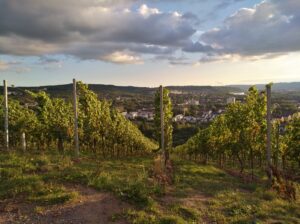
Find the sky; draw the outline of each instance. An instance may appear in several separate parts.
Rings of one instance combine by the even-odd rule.
[[[18,86],[26,86],[49,85],[71,83],[73,78],[88,83],[141,86],[176,85],[218,85],[300,81],[300,0],[128,0],[53,0],[49,1],[31,0],[0,0],[0,79],[5,79],[11,84]]]

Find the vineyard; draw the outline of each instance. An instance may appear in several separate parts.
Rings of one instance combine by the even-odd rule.
[[[100,101],[95,93],[91,91],[82,83],[78,83],[78,106],[79,110],[78,129],[80,141],[80,147],[82,151],[91,151],[96,154],[104,157],[119,157],[149,153],[156,148],[155,142],[145,138],[137,128],[123,116],[119,113],[106,101]],[[38,106],[32,109],[23,106],[17,101],[9,100],[9,124],[10,128],[9,137],[11,148],[21,148],[21,136],[23,132],[27,135],[26,140],[27,148],[42,151],[53,149],[57,149],[61,151],[73,149],[74,140],[74,119],[72,103],[58,98],[52,98],[44,92],[26,92]],[[0,112],[1,121],[0,125],[4,128],[4,111],[2,106]],[[2,128],[1,139],[4,139],[4,132]],[[2,147],[5,148],[5,142],[2,140]],[[0,98],[2,103],[4,98]]]
[[[250,169],[253,180],[255,169],[263,170],[266,165],[266,148],[267,128],[266,117],[267,113],[266,108],[266,97],[264,93],[259,93],[255,87],[249,89],[245,104],[239,102],[229,105],[225,113],[215,119],[207,129],[200,130],[199,133],[190,139],[184,144],[176,148],[175,151],[191,159],[205,163],[212,161],[217,162],[219,167],[239,167],[240,173],[243,173],[245,169]],[[288,176],[294,174],[295,179],[299,179],[300,159],[300,114],[296,114],[286,119],[273,120],[271,129],[272,135],[272,160],[274,169],[279,169],[286,172]],[[284,126],[284,130],[280,129]]]
[[[0,205],[0,223],[175,223],[300,223],[300,200],[299,196],[300,184],[300,115],[296,114],[284,119],[266,119],[271,112],[268,106],[270,102],[266,92],[259,92],[255,87],[251,87],[244,102],[230,103],[223,114],[216,117],[208,127],[200,130],[185,143],[174,148],[172,143],[173,129],[172,125],[173,111],[168,89],[161,87],[153,96],[155,108],[155,139],[146,138],[137,127],[114,108],[110,101],[102,100],[82,82],[76,82],[75,101],[53,97],[42,91],[25,91],[26,97],[35,106],[26,106],[17,100],[9,98],[7,106],[0,107]],[[0,104],[5,106],[6,96],[0,96]]]

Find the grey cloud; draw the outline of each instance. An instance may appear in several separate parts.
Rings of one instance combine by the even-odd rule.
[[[228,7],[233,4],[244,1],[246,0],[223,0],[219,2],[214,8],[215,12],[216,10],[220,10]]]
[[[61,68],[63,65],[63,61],[60,59],[54,57],[48,56],[42,56],[39,58],[39,62],[38,60],[37,65],[41,66],[45,69],[47,70]]]
[[[222,27],[205,32],[201,37],[201,39],[204,43],[215,46],[219,49],[218,52],[222,54],[235,54],[243,56],[253,56],[269,54],[275,54],[273,55],[284,54],[290,52],[300,51],[300,1],[296,0],[287,0],[283,1],[277,0],[262,1],[264,2],[251,9],[240,9],[237,13],[226,19]]]
[[[208,45],[205,45],[199,42],[195,42],[195,43],[192,42],[188,44],[184,47],[183,46],[183,51],[192,53],[199,52],[211,52],[215,50],[210,46]]]
[[[40,56],[39,63],[42,64],[56,63],[60,63],[62,61],[58,59],[53,57],[46,56],[42,56],[41,58]]]
[[[11,55],[33,55],[37,56],[61,54],[74,56],[81,59],[108,60],[114,57],[114,62],[122,61],[126,62],[137,61],[144,55],[163,57],[172,64],[189,63],[189,61],[171,57],[178,51],[193,53],[200,53],[204,56],[200,61],[205,62],[222,60],[230,55],[238,55],[244,57],[255,56],[259,55],[263,58],[271,58],[289,52],[300,51],[300,0],[267,0],[251,9],[242,9],[225,20],[221,27],[204,32],[198,41],[193,42],[191,37],[197,32],[196,27],[200,22],[196,15],[188,12],[182,15],[150,9],[148,15],[143,15],[130,6],[143,1],[135,0],[53,0],[49,1],[31,0],[0,0],[0,54]],[[225,0],[220,2],[224,7],[236,2],[246,0]],[[197,0],[188,0],[196,4]],[[123,11],[127,7],[132,10]],[[204,0],[200,3],[208,2]]]
[[[92,59],[101,60],[105,55],[124,50],[144,54],[164,54],[173,52],[175,49],[179,49],[190,41],[191,36],[196,32],[191,21],[193,15],[177,16],[171,13],[153,13],[145,16],[136,11],[123,11],[125,7],[136,1],[132,0],[120,0],[116,1],[108,0],[97,1],[93,0],[83,0],[79,1],[67,0],[62,1],[60,0],[42,1],[36,0],[22,0],[21,4],[19,0],[0,0],[0,54],[19,55],[23,55],[68,54],[84,59]]]
[[[183,56],[172,56],[164,55],[160,55],[153,58],[153,61],[166,61],[171,65],[180,65],[184,66],[187,65],[191,65],[195,63],[189,59],[189,58],[182,55]]]

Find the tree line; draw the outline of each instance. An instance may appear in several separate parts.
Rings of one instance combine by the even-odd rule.
[[[145,137],[134,124],[129,121],[112,106],[111,103],[105,100],[99,100],[97,95],[89,89],[89,87],[81,82],[77,82],[78,106],[78,129],[80,146],[80,150],[89,150],[106,157],[118,157],[123,156],[138,155],[152,151],[157,147],[155,142]],[[16,100],[9,99],[9,136],[11,148],[20,148],[21,144],[21,137],[24,132],[26,137],[27,148],[41,150],[57,149],[60,151],[73,148],[74,142],[74,115],[72,103],[66,100],[59,98],[52,98],[45,91],[35,92],[26,91],[26,95],[27,93],[37,105],[31,108],[27,107]],[[0,106],[0,137],[4,140],[4,107]],[[0,95],[0,102],[3,106],[3,97]],[[4,147],[2,140],[0,146]]]
[[[251,87],[248,92],[245,103],[238,102],[230,104],[226,108],[225,113],[219,116],[212,122],[210,126],[199,131],[196,135],[192,137],[184,144],[176,147],[175,151],[183,156],[187,156],[188,158],[202,161],[204,163],[211,161],[217,162],[221,166],[234,166],[238,164],[241,174],[247,167],[253,171],[257,167],[262,168],[266,163],[266,145],[267,131],[266,118],[267,112],[266,93],[257,91],[256,87]],[[294,168],[292,169],[300,168],[300,116],[299,113],[285,119],[277,119],[272,120],[272,157],[273,165],[281,169]]]

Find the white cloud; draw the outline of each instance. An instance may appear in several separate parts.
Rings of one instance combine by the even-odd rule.
[[[101,59],[105,61],[106,61],[119,64],[139,64],[143,63],[142,59],[139,57],[135,55],[129,53],[123,52],[118,52],[118,51],[102,57]]]
[[[160,14],[161,12],[156,8],[149,8],[146,4],[142,4],[144,5],[141,5],[138,11],[139,11],[139,13],[145,17],[147,17],[154,14]]]

